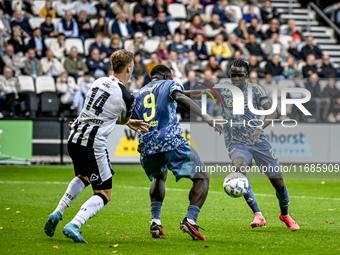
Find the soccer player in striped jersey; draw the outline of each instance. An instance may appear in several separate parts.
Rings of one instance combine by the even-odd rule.
[[[140,120],[134,120],[130,119],[133,109],[135,100],[133,96],[127,91],[124,85],[130,78],[134,68],[133,58],[133,54],[125,50],[121,50],[111,54],[111,63],[113,71],[113,76],[100,78],[95,81],[88,92],[86,98],[82,112],[70,127],[71,131],[68,141],[68,150],[73,162],[76,177],[72,180],[54,212],[49,216],[44,228],[46,235],[53,237],[57,225],[65,210],[74,201],[84,188],[91,184],[94,195],[82,205],[76,216],[63,228],[63,234],[77,242],[86,242],[79,229],[92,217],[96,215],[111,199],[112,185],[112,178],[113,172],[106,148],[108,135],[112,132],[116,124],[127,124],[132,129],[140,133],[140,129],[146,133],[148,124]]]
[[[189,233],[193,239],[206,240],[198,230],[196,223],[200,209],[204,203],[208,193],[209,183],[209,175],[205,172],[200,171],[204,166],[198,154],[189,144],[182,134],[182,129],[176,115],[176,109],[178,104],[200,116],[211,126],[213,126],[213,119],[208,115],[202,115],[201,110],[191,99],[184,94],[184,89],[182,85],[172,80],[172,74],[170,69],[163,65],[158,65],[153,68],[150,73],[151,77],[151,82],[138,91],[134,93],[136,100],[135,111],[139,119],[143,119],[145,122],[150,124],[149,132],[143,134],[139,142],[138,151],[141,153],[140,158],[141,164],[152,183],[150,189],[151,208],[152,220],[150,231],[153,237],[164,237],[164,234],[160,219],[162,203],[165,195],[165,183],[167,176],[167,169],[173,172],[177,181],[183,177],[192,179],[193,185],[189,194],[190,205],[189,205],[186,216],[180,223],[180,228],[185,232]],[[217,125],[215,130],[221,134],[222,130],[221,126]]]
[[[280,166],[277,158],[263,131],[271,122],[271,120],[276,119],[277,113],[275,112],[266,116],[262,123],[261,116],[256,115],[249,110],[248,103],[244,103],[244,115],[233,115],[233,96],[230,90],[226,88],[215,88],[221,98],[222,104],[222,114],[224,119],[229,121],[224,126],[225,145],[228,149],[230,158],[237,171],[246,175],[246,167],[252,164],[253,158],[261,171],[268,169],[265,172],[275,190],[279,202],[280,210],[279,219],[285,223],[289,229],[296,230],[300,228],[298,224],[294,221],[288,213],[289,199],[288,191],[283,179]],[[252,89],[252,104],[255,109],[260,109],[261,107],[265,110],[271,109],[272,104],[265,91],[261,86],[245,81],[248,75],[250,70],[248,63],[242,60],[235,60],[229,65],[231,82],[229,85],[237,86],[241,89],[244,97],[244,102],[248,102],[248,88]],[[266,221],[257,204],[254,193],[250,184],[249,193],[244,196],[247,203],[254,213],[254,220],[250,224],[252,227],[265,226]]]

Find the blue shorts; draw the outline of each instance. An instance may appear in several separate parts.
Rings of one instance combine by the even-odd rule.
[[[156,176],[165,173],[168,168],[176,177],[176,181],[183,177],[190,178],[192,179],[196,173],[201,171],[204,169],[204,165],[201,160],[197,152],[191,147],[187,141],[186,141],[172,151],[158,153],[151,155],[141,156],[140,158],[141,164],[149,178],[151,181]]]
[[[236,158],[240,157],[246,160],[248,167],[252,164],[253,157],[261,172],[266,174],[268,177],[272,177],[280,173],[281,173],[281,168],[273,150],[271,145],[265,140],[255,142],[255,145],[235,144],[232,145],[229,151],[229,156],[233,163]]]

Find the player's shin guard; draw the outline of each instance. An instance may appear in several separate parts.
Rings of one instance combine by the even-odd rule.
[[[260,211],[257,204],[254,193],[252,189],[252,187],[249,181],[249,192],[245,195],[244,196],[245,199],[248,205],[252,210],[254,214],[258,212],[260,212]]]
[[[89,185],[90,184],[81,177],[75,177],[69,184],[67,189],[65,193],[61,199],[55,211],[59,211],[62,215],[68,206],[69,207],[71,204],[83,190],[83,189]]]
[[[287,215],[288,215],[289,199],[288,189],[286,188],[284,192],[282,193],[276,192],[276,195],[279,201],[279,205],[281,210],[281,216],[284,217]]]
[[[108,201],[106,197],[102,194],[99,193],[94,195],[88,200],[84,203],[77,214],[70,223],[76,224],[80,229],[87,221],[98,213],[104,206]]]

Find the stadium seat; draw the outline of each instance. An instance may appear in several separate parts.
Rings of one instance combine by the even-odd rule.
[[[35,28],[40,28],[41,24],[45,21],[45,18],[41,17],[32,17],[29,19],[29,23],[33,30]]]
[[[98,23],[98,19],[90,19],[89,21],[92,29],[94,29],[95,25]]]
[[[24,40],[24,44],[27,46],[31,38],[32,37],[25,37]]]
[[[261,63],[260,61],[259,67],[264,70],[267,63],[267,61],[262,61]]]
[[[57,30],[58,24],[60,20],[61,22],[61,18],[56,18],[52,19],[52,22],[54,26],[55,30]]]
[[[110,38],[103,38],[102,44],[103,43],[108,49],[110,46],[111,42]]]
[[[205,14],[209,17],[211,17],[213,9],[215,5],[214,4],[210,4],[206,6],[205,9]]]
[[[47,37],[49,38],[45,38],[44,40],[45,46],[46,44],[47,49],[50,49],[50,47],[53,42],[57,42],[57,38],[53,38]]]
[[[236,23],[226,23],[225,26],[227,34],[229,34],[233,33],[234,29],[239,25]]]
[[[27,91],[31,92],[35,92],[35,90],[34,81],[32,77],[27,75],[20,75],[18,78],[20,86],[22,92]]]
[[[257,14],[259,19],[262,20],[260,8],[258,6],[254,6],[254,13]],[[244,5],[243,8],[243,13],[247,13],[248,9],[249,9],[249,5],[247,4],[248,5]]]
[[[185,42],[185,43],[190,51],[191,47],[192,49],[192,46],[195,42],[193,40],[189,39],[188,38]]]
[[[108,26],[108,30],[110,37],[112,34],[112,26],[115,20],[113,19],[109,21]]]
[[[168,11],[171,17],[172,17],[177,20],[186,19],[187,19],[187,14],[185,6],[183,4],[173,3],[169,5],[168,6]]]
[[[337,81],[335,85],[336,88],[340,90],[340,81]]]
[[[84,49],[82,40],[78,38],[67,38],[65,41],[66,54],[69,54],[72,47],[76,47],[78,51],[78,53],[83,54],[84,54]]]
[[[43,9],[45,5],[45,1],[37,0],[39,1],[35,0],[34,3],[35,6],[38,14],[40,13],[41,9]]]
[[[289,79],[283,79],[285,80],[281,80],[278,82],[278,86],[280,89],[284,88],[293,87],[294,85],[294,81]]]
[[[202,67],[203,65],[204,70],[205,70],[208,63],[208,60],[205,60],[201,61],[201,63]]]
[[[146,65],[150,63],[151,61],[151,59],[144,59],[143,62],[144,65]]]
[[[180,23],[179,21],[169,21],[168,24],[169,29],[171,33],[171,35],[174,35],[176,29],[179,27]]]
[[[68,81],[69,83],[73,83],[77,84],[74,77],[70,76],[68,77]]]
[[[88,56],[90,54],[89,49],[91,44],[95,42],[95,39],[93,38],[89,38],[84,41],[84,45],[85,55]]]
[[[302,68],[308,63],[304,62],[300,62],[297,67],[297,69],[301,72],[302,72]]]
[[[36,79],[36,93],[39,94],[45,92],[56,92],[56,90],[55,83],[53,78],[49,76],[38,76]]]
[[[228,11],[231,10],[235,10],[236,14],[236,18],[238,19],[242,19],[243,17],[243,13],[241,7],[237,5],[229,5],[224,9]]]
[[[319,79],[320,89],[321,91],[325,91],[323,90],[327,87],[328,83],[328,79]]]
[[[11,6],[13,11],[15,11],[16,5],[17,5],[19,1],[18,0],[14,0],[12,1],[11,2]]]
[[[130,11],[133,15],[134,12],[134,9],[138,2],[137,1],[133,1],[132,3],[131,1],[129,8],[130,6]]]
[[[46,76],[38,76],[36,80],[36,91],[37,93],[40,97],[40,112],[58,112],[59,110],[59,99],[57,94],[55,85],[54,80],[52,77]]]
[[[145,50],[149,52],[150,53],[151,53],[155,52],[158,47],[160,41],[159,40],[149,39],[147,41],[146,39],[144,46],[145,46]]]
[[[223,72],[227,72],[229,61],[225,60],[223,60],[220,64],[221,68],[223,71]]]
[[[127,50],[129,49],[127,48],[131,47],[129,46],[133,44],[133,39],[129,39],[125,41],[124,44],[124,49]]]
[[[268,31],[269,25],[270,24],[262,24],[261,27],[261,31],[264,33],[266,33],[267,29]]]
[[[206,43],[205,41],[206,48],[207,46],[207,52],[209,56],[211,53],[211,46],[213,42],[211,41],[207,41]]]

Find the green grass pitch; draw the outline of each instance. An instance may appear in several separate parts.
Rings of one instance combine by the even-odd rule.
[[[0,166],[0,254],[154,254],[340,254],[340,179],[334,178],[295,179],[289,178],[285,180],[291,196],[290,215],[300,224],[301,230],[292,232],[278,218],[279,209],[274,190],[266,178],[252,178],[251,182],[258,201],[259,206],[267,220],[267,228],[252,229],[249,225],[253,217],[243,198],[234,199],[227,196],[222,188],[223,178],[211,178],[210,192],[199,216],[198,224],[206,229],[201,231],[208,241],[193,241],[188,234],[183,234],[179,229],[179,222],[184,218],[188,204],[188,191],[191,186],[190,180],[182,180],[176,183],[172,173],[168,176],[166,196],[162,210],[162,221],[166,238],[162,239],[152,239],[149,233],[150,207],[148,189],[150,182],[139,165],[114,165],[115,175],[113,179],[113,190],[112,201],[106,206],[82,228],[83,235],[89,244],[76,244],[62,234],[62,227],[71,220],[85,201],[91,196],[91,187],[87,188],[64,213],[63,220],[59,223],[55,235],[51,238],[46,236],[43,229],[47,217],[55,208],[73,175],[72,166]]]

